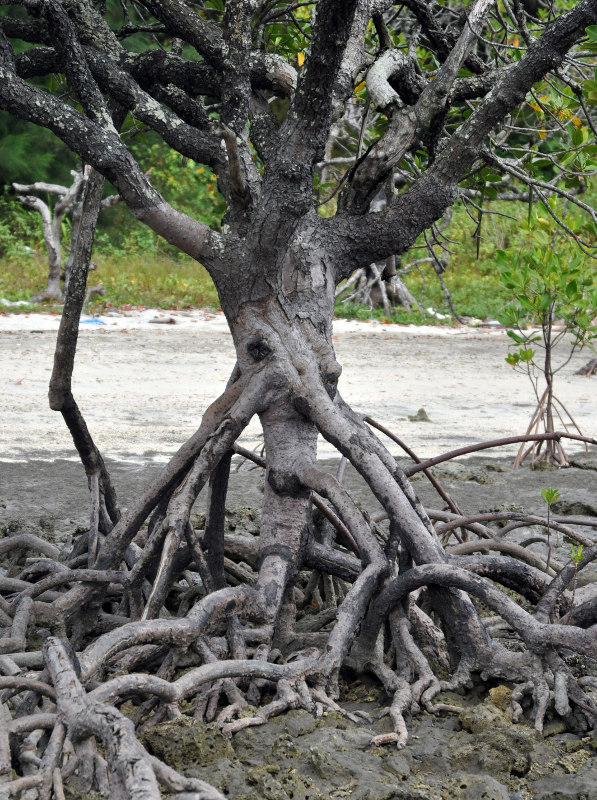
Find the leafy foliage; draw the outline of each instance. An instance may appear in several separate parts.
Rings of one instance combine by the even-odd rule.
[[[36,251],[43,252],[43,239],[41,227],[41,221],[39,215],[24,208],[19,203],[4,196],[0,195],[0,258],[8,260],[26,260],[31,258]]]
[[[537,406],[527,432],[538,431],[541,422],[546,433],[555,432],[554,421],[556,414],[565,428],[571,423],[578,431],[578,426],[554,394],[554,377],[570,360],[574,352],[597,339],[597,274],[593,261],[572,243],[556,233],[547,219],[538,218],[526,224],[529,238],[529,248],[516,252],[497,251],[497,259],[501,268],[500,281],[513,298],[498,317],[509,328],[507,332],[513,343],[514,351],[508,354],[506,361],[515,368],[527,374],[531,380],[537,401]],[[560,442],[546,441],[545,460],[562,465],[569,463]],[[525,458],[522,447],[514,463],[517,467]],[[556,365],[554,360],[561,352],[561,361]],[[534,463],[535,443],[531,448]]]
[[[583,545],[574,546],[571,542],[570,547],[571,559],[577,568],[584,559],[583,552]]]
[[[541,370],[542,366],[536,359],[536,347],[546,348],[553,323],[557,321],[573,337],[572,350],[583,346],[597,338],[597,325],[593,322],[597,314],[597,274],[593,263],[560,238],[556,245],[557,249],[552,249],[548,237],[535,232],[535,243],[527,250],[520,252],[497,251],[497,262],[501,266],[500,279],[503,287],[511,293],[513,299],[500,315],[500,320],[509,328],[508,334],[512,340],[515,351],[509,354],[506,360],[514,367],[525,365]],[[565,340],[560,331],[552,347]],[[538,333],[532,326],[539,326],[543,333]],[[567,351],[566,362],[570,359]]]
[[[207,167],[185,158],[152,137],[148,136],[136,143],[133,148],[144,170],[149,174],[153,186],[170,202],[183,212],[217,229],[225,210],[223,200],[217,189],[216,177]],[[180,251],[171,247],[146,226],[138,223],[124,205],[118,205],[113,208],[103,212],[96,236],[97,252],[107,255],[166,255],[175,260],[181,256]]]
[[[541,494],[544,501],[547,505],[549,507],[555,503],[559,499],[560,495],[559,490],[551,488],[545,488],[541,490]]]
[[[0,193],[3,186],[16,182],[49,181],[58,181],[67,180],[69,170],[74,167],[75,160],[60,140],[47,130],[15,119],[5,112],[0,111]]]

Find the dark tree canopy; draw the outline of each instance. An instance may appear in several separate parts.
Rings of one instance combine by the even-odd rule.
[[[114,797],[159,797],[158,783],[186,797],[221,797],[201,780],[184,779],[147,755],[133,735],[133,723],[115,708],[127,698],[152,694],[171,714],[181,700],[196,699],[195,717],[217,719],[229,734],[290,707],[333,706],[341,667],[373,672],[393,696],[391,741],[406,744],[405,714],[419,707],[436,710],[432,700],[442,688],[465,687],[476,672],[514,682],[513,709],[521,717],[523,695],[531,695],[537,731],[551,705],[577,731],[595,725],[596,704],[590,685],[576,679],[563,658],[564,648],[597,659],[595,599],[577,608],[566,588],[597,554],[597,547],[577,531],[567,532],[585,553],[556,574],[514,545],[449,554],[403,472],[371,429],[344,401],[336,388],[341,371],[332,346],[332,318],[336,287],[357,269],[404,254],[461,197],[481,209],[484,197],[511,195],[545,203],[554,194],[579,205],[593,224],[596,212],[582,200],[592,165],[596,0],[545,2],[334,0],[295,4],[270,0],[139,0],[117,4],[87,0],[14,0],[0,22],[0,109],[52,131],[93,170],[87,185],[50,388],[50,406],[64,415],[89,477],[92,505],[90,530],[40,582],[38,572],[1,607],[11,626],[2,642],[5,653],[26,649],[28,628],[49,627],[37,692],[56,701],[60,715],[34,778],[48,797],[65,736],[77,744],[82,764],[90,753],[82,746],[91,735],[103,739]],[[112,183],[136,217],[209,269],[233,336],[238,361],[226,390],[206,411],[200,428],[129,510],[121,514],[110,478],[70,389],[78,325],[104,177]],[[127,148],[127,137],[137,128],[150,128],[175,150],[214,171],[227,209],[216,231],[167,204]],[[224,535],[224,507],[230,462],[239,434],[257,413],[264,430],[266,479],[259,539],[249,544]],[[338,479],[320,470],[315,458],[320,433],[361,473],[390,523],[385,532],[359,510]],[[507,650],[478,615],[470,596],[479,598],[520,637],[520,649]],[[311,626],[294,627],[315,586],[326,604]],[[205,530],[194,530],[189,515],[199,492],[210,484]],[[171,610],[189,564],[200,575],[199,589]],[[260,707],[262,688],[274,683],[278,693],[252,717],[232,718],[247,702]],[[255,573],[230,580],[231,560],[251,561]],[[502,588],[517,590],[533,607],[525,611]],[[334,211],[318,212],[336,182]],[[589,235],[570,232],[587,252],[594,245]],[[300,587],[300,574],[313,569],[312,585]],[[491,530],[474,521],[476,535],[491,536]],[[102,684],[109,667],[124,673]],[[141,704],[137,722],[154,710]],[[220,694],[229,705],[217,712]]]

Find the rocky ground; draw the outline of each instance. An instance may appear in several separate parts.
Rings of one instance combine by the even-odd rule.
[[[244,729],[231,740],[184,717],[156,726],[143,739],[148,749],[190,775],[208,779],[234,800],[259,797],[268,800],[323,800],[327,798],[351,798],[355,800],[516,800],[594,800],[597,796],[597,736],[593,733],[581,739],[563,732],[557,722],[547,726],[545,737],[538,738],[530,727],[512,724],[505,709],[509,699],[509,688],[497,685],[484,697],[469,697],[461,714],[436,718],[427,714],[413,720],[411,740],[404,750],[370,746],[371,736],[391,729],[387,718],[358,726],[332,711],[318,720],[304,711],[291,711],[262,727]],[[368,709],[374,715],[386,700],[375,687],[359,683],[345,686],[344,704],[348,708]],[[463,698],[448,694],[448,701],[463,703]]]

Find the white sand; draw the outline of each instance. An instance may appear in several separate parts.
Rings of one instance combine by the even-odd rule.
[[[423,458],[475,441],[524,433],[535,405],[529,379],[514,372],[504,361],[509,341],[502,330],[406,326],[339,320],[334,324],[334,341],[343,371],[339,387],[345,399],[361,412],[369,414],[397,433]],[[93,318],[85,317],[82,323],[73,386],[76,397],[100,449],[108,456],[125,460],[166,459],[198,426],[203,410],[223,389],[234,364],[234,351],[223,315],[206,311],[176,312],[145,310]],[[48,409],[47,390],[59,317],[47,314],[0,315],[0,460],[23,460],[31,453],[45,453],[48,459],[74,452],[61,416]],[[573,375],[590,356],[578,353],[557,377],[557,394],[587,435],[597,436],[597,379]],[[244,444],[251,447],[258,443],[259,423],[253,422],[244,436]],[[407,419],[423,406],[432,422],[412,422]],[[321,456],[332,455],[330,446],[322,442]],[[155,324],[149,321],[174,319],[176,324]]]

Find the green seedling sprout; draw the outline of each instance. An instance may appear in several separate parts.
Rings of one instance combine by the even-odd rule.
[[[551,537],[550,522],[551,506],[559,499],[560,495],[559,491],[557,489],[549,488],[545,488],[541,490],[542,497],[547,506],[547,537],[548,547],[546,569],[547,573],[549,570],[551,555]]]
[[[578,567],[584,558],[583,553],[583,545],[576,546],[571,543],[570,545],[571,559],[574,564],[573,591],[572,590],[571,606],[573,606],[577,584],[577,579]]]

